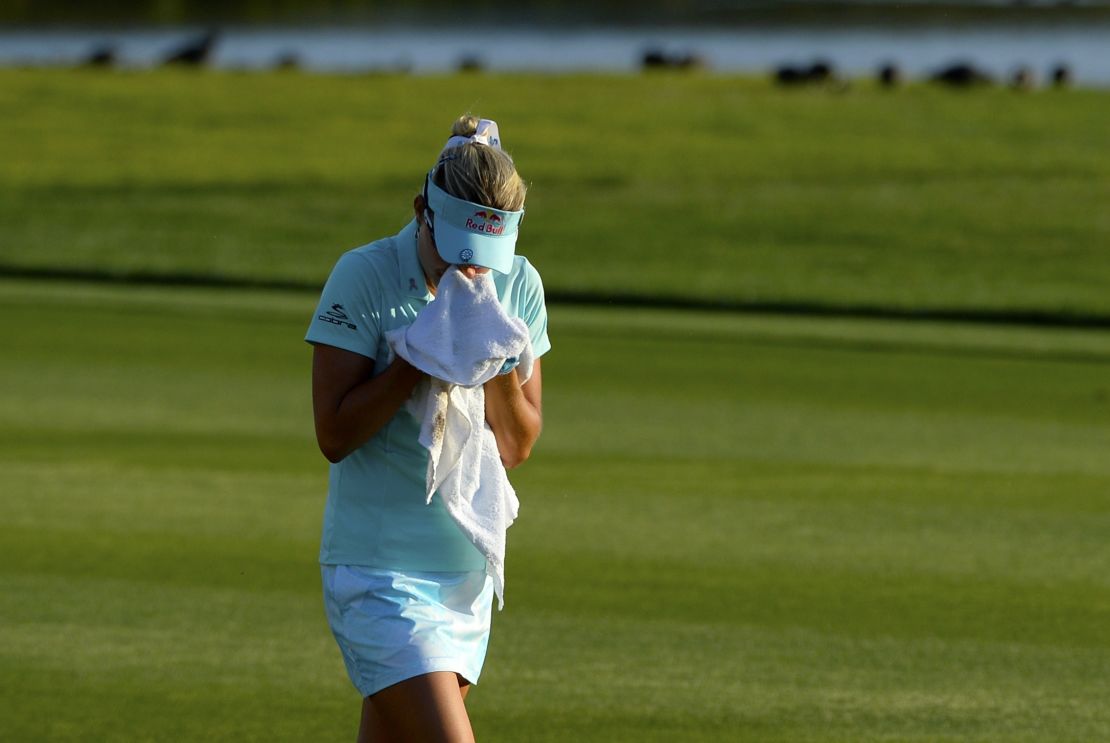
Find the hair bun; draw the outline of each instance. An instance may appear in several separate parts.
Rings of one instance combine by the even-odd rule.
[[[469,114],[464,114],[453,123],[451,131],[452,136],[471,137],[478,131],[478,126],[480,122],[480,118]]]

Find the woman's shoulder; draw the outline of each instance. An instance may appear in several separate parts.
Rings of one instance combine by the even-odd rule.
[[[518,254],[514,256],[512,269],[508,275],[510,280],[528,285],[533,285],[542,288],[542,280],[538,270],[529,260],[526,256]]]
[[[333,269],[333,274],[341,273],[364,279],[374,278],[384,280],[398,273],[398,262],[396,246],[396,236],[389,236],[348,250],[340,256]]]
[[[518,255],[514,256],[512,268],[509,273],[496,276],[495,281],[502,303],[509,307],[516,306],[520,307],[537,304],[542,305],[544,301],[544,288],[539,272],[526,256]]]
[[[369,268],[386,263],[388,258],[395,257],[395,248],[393,244],[395,237],[387,237],[349,249],[340,256],[338,263],[356,270]]]

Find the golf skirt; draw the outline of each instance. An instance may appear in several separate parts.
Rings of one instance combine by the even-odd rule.
[[[346,565],[322,565],[322,579],[327,619],[340,649],[351,681],[364,697],[412,677],[436,671],[453,671],[472,684],[476,684],[483,666],[489,639],[494,584],[484,571],[462,572],[431,572],[397,571]]]

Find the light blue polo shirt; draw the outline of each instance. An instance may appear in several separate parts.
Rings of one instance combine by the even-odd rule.
[[[424,498],[428,453],[418,442],[420,423],[403,407],[373,438],[338,463],[331,465],[320,553],[321,564],[347,564],[391,569],[429,571],[464,571],[485,569],[485,559],[455,524],[437,496],[427,505]],[[398,234],[346,252],[338,261],[327,282],[305,338],[309,343],[330,345],[375,359],[374,376],[386,370],[390,356],[385,331],[411,324],[420,310],[434,298],[428,290],[416,251],[416,221],[412,221]],[[534,353],[537,358],[550,349],[543,289],[539,273],[523,256],[517,255],[509,274],[494,273],[494,283],[502,305],[510,315],[522,318],[529,325]]]

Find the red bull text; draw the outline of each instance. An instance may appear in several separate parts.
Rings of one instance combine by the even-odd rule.
[[[465,224],[466,228],[480,232],[493,235],[501,235],[504,231],[504,226],[501,216],[491,211],[482,210],[475,212],[473,217],[467,218]]]

